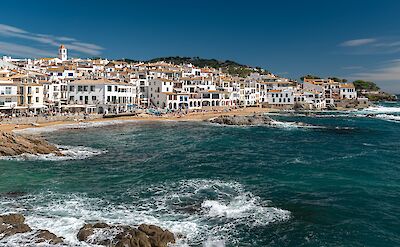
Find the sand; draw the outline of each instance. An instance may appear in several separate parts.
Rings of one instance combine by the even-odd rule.
[[[249,115],[257,113],[264,113],[273,111],[273,109],[268,108],[250,107],[238,109],[233,109],[230,111],[222,111],[196,112],[186,114],[181,116],[177,115],[169,114],[161,116],[157,116],[145,114],[142,114],[138,116],[133,116],[110,118],[106,118],[91,120],[85,120],[79,122],[103,122],[113,120],[133,120],[156,121],[163,121],[167,120],[172,121],[202,121],[222,115]],[[5,124],[0,124],[0,131],[4,131],[9,132],[17,129],[36,128],[41,128],[51,126],[69,124],[74,123],[74,121],[58,121],[54,122],[42,123],[37,126],[29,125]]]

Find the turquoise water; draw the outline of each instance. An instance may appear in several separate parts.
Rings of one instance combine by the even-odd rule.
[[[285,114],[272,117],[280,121],[300,121],[312,124],[317,128],[300,128],[284,125],[278,128],[262,127],[228,127],[201,123],[179,122],[137,122],[92,128],[60,130],[43,134],[52,142],[71,147],[81,146],[79,155],[90,155],[86,159],[56,160],[51,158],[20,160],[0,160],[0,213],[16,211],[24,213],[29,224],[34,228],[43,228],[65,237],[68,245],[77,246],[81,244],[75,238],[77,231],[85,222],[100,221],[125,224],[154,223],[186,236],[179,241],[179,246],[395,246],[400,245],[400,123],[396,120],[400,115],[400,104],[388,104],[380,107],[358,112],[320,114],[311,117],[302,115],[292,116]],[[18,243],[19,238],[0,242],[4,245]],[[9,192],[20,192],[15,196],[5,195]]]

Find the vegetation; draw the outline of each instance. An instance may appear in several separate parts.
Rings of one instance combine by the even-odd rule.
[[[300,77],[301,81],[304,81],[304,79],[321,79],[321,77],[313,75],[307,74],[309,75],[307,75]]]
[[[143,62],[156,63],[154,62],[164,61],[169,63],[178,64],[186,64],[190,63],[197,67],[203,68],[206,67],[218,69],[222,69],[222,71],[229,74],[238,76],[242,77],[246,77],[252,73],[268,74],[270,73],[266,70],[259,67],[253,67],[246,65],[240,64],[234,61],[228,60],[207,59],[196,57],[185,57],[176,56],[172,57],[164,57],[156,58]],[[124,61],[130,63],[134,63],[138,62],[137,60],[127,59],[123,59],[119,61]]]
[[[379,91],[380,89],[374,82],[359,80],[357,80],[353,82],[354,86],[355,86],[356,90],[361,91],[361,90],[374,91]]]
[[[336,82],[345,83],[347,82],[347,79],[343,79],[336,77],[331,77],[327,78],[330,79]]]

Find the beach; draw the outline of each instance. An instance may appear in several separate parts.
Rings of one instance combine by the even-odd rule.
[[[140,121],[202,121],[223,115],[239,115],[243,116],[245,115],[260,114],[270,112],[275,110],[270,108],[249,107],[244,108],[226,110],[197,112],[193,112],[186,114],[179,115],[175,114],[166,114],[161,116],[157,116],[148,114],[140,114],[137,116],[126,116],[111,118],[102,118],[90,120],[78,119],[75,121],[59,121],[49,122],[34,124],[0,124],[0,131],[5,131],[7,132],[15,130],[20,130],[30,128],[41,128],[53,126],[70,124],[79,122],[82,123],[90,123],[109,122],[114,120],[123,121],[131,121],[135,120]]]

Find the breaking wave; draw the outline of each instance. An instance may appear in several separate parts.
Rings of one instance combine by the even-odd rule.
[[[0,158],[2,160],[15,160],[19,161],[28,160],[38,160],[53,161],[74,160],[78,160],[87,159],[91,157],[106,153],[106,150],[101,150],[83,146],[70,146],[56,145],[57,147],[64,156],[58,156],[54,154],[25,154],[14,156],[4,156]]]
[[[391,122],[395,122],[400,123],[400,115],[383,114],[377,114],[375,117],[379,119],[386,120]]]
[[[87,122],[82,122],[67,124],[62,124],[50,126],[43,127],[29,128],[18,130],[14,130],[12,131],[16,133],[27,134],[39,134],[53,132],[58,130],[71,129],[81,129],[92,128],[108,126],[112,125],[125,124],[135,122],[137,122],[137,120],[111,120],[109,121]]]
[[[216,180],[199,180],[195,179],[177,182],[160,184],[127,191],[123,196],[125,202],[116,204],[104,198],[92,198],[85,194],[62,194],[48,191],[33,195],[28,195],[21,198],[0,198],[0,213],[18,212],[26,215],[27,224],[34,229],[46,229],[59,236],[63,236],[67,245],[72,246],[80,246],[85,245],[77,240],[76,235],[79,230],[85,223],[101,221],[112,224],[126,224],[134,226],[142,223],[155,224],[168,229],[175,233],[184,235],[175,246],[201,245],[206,246],[223,246],[227,243],[239,243],[236,228],[241,227],[249,228],[265,226],[269,224],[288,220],[291,212],[271,206],[269,201],[265,201],[244,189],[242,185],[236,182],[227,182]],[[14,245],[22,240],[16,237],[3,240],[5,245]]]

